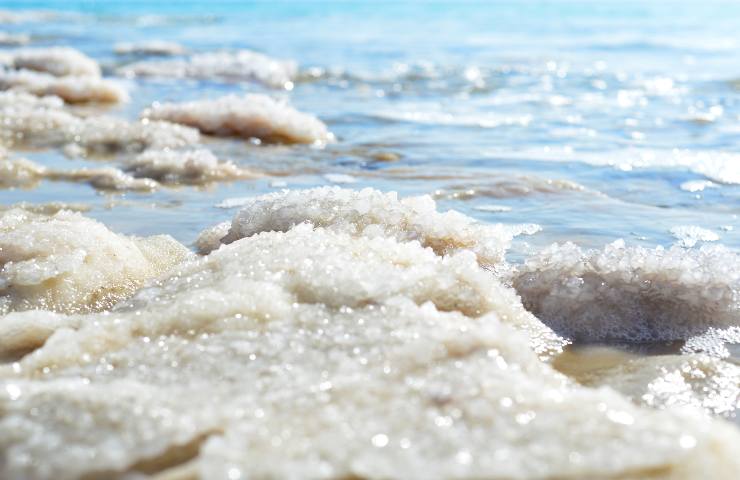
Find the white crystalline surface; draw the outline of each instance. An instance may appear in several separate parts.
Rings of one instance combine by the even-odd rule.
[[[0,32],[0,45],[5,46],[16,46],[28,44],[30,41],[30,36],[26,34],[13,34],[5,32]]]
[[[205,133],[221,136],[237,136],[247,138],[256,138],[270,142],[301,143],[325,143],[333,140],[333,136],[319,119],[312,115],[300,112],[288,105],[277,101],[265,95],[250,94],[243,96],[231,95],[210,100],[201,100],[179,103],[156,104],[142,113],[142,117],[157,120],[163,120],[195,127]]]
[[[147,474],[175,465],[172,474],[188,478],[646,478],[732,478],[740,466],[734,452],[740,433],[721,423],[638,407],[611,390],[578,387],[540,361],[527,345],[527,339],[510,327],[519,318],[529,318],[509,291],[479,267],[473,255],[466,251],[443,259],[415,242],[399,243],[394,238],[360,237],[303,225],[286,232],[269,232],[243,239],[178,268],[176,272],[108,313],[68,316],[39,312],[15,313],[0,321],[0,334],[23,324],[48,338],[42,347],[0,370],[0,475],[4,478],[47,478],[112,477],[121,472]]]
[[[395,192],[385,193],[372,189],[354,190],[337,187],[323,187],[307,190],[284,191],[244,200],[244,206],[234,217],[231,228],[223,243],[227,243],[265,231],[285,231],[298,224],[305,222],[358,236],[389,236],[401,241],[417,241],[441,255],[452,253],[465,248],[475,252],[480,263],[488,267],[493,267],[503,262],[505,253],[514,237],[522,233],[533,233],[530,225],[487,225],[478,223],[473,219],[454,211],[438,212],[434,200],[426,196],[399,199]]]
[[[55,76],[100,76],[101,72],[97,62],[79,51],[68,47],[49,47],[45,48],[26,48],[12,52],[12,64],[14,68],[50,73]]]
[[[254,178],[259,175],[251,171],[240,167],[229,161],[221,161],[207,149],[196,149],[183,151],[171,150],[147,150],[126,164],[126,170],[136,177],[150,178],[163,183],[205,184],[210,182]]]
[[[680,246],[688,248],[693,247],[699,242],[710,242],[719,240],[719,236],[713,231],[697,226],[681,225],[670,229],[670,233],[677,239]]]
[[[120,73],[127,76],[190,78],[238,82],[243,81],[255,81],[270,87],[290,89],[294,86],[292,82],[297,72],[297,67],[294,62],[275,59],[262,54],[247,50],[240,50],[235,52],[213,52],[197,54],[185,59],[175,59],[156,61],[143,61],[124,66],[120,69]]]
[[[156,277],[187,256],[187,250],[169,236],[162,236],[138,239],[115,234],[101,224],[76,213],[64,211],[51,215],[36,214],[22,209],[12,209],[0,213],[0,312],[34,309],[46,309],[63,312],[95,311],[110,307],[115,302],[130,295],[146,281]]]
[[[10,90],[27,92],[38,96],[53,95],[61,98],[68,103],[84,103],[88,102],[109,103],[120,103],[128,100],[128,92],[117,82],[95,76],[64,76],[60,77],[46,73],[27,70],[8,70],[0,69],[0,90]]]
[[[94,154],[137,153],[147,149],[181,148],[196,143],[200,140],[199,132],[195,129],[171,123],[145,120],[131,122],[118,118],[106,116],[80,117],[64,109],[61,101],[57,96],[35,97],[23,92],[0,92],[0,141],[10,145],[25,144],[37,147],[63,146],[69,144],[77,145],[87,153]]]
[[[515,274],[513,284],[527,308],[558,333],[574,340],[585,341],[619,341],[633,343],[684,340],[713,328],[722,328],[740,325],[740,257],[726,248],[708,245],[694,251],[679,247],[648,249],[640,247],[627,247],[619,240],[600,251],[584,251],[572,244],[554,245],[529,259]]]
[[[186,52],[186,48],[177,43],[173,42],[158,40],[139,42],[135,43],[125,42],[117,43],[114,47],[115,54],[124,55],[179,55]]]

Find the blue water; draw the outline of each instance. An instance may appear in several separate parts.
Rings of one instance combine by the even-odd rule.
[[[62,10],[73,14],[48,21],[0,25],[0,31],[33,34],[35,46],[70,45],[96,58],[110,75],[124,60],[112,54],[116,41],[172,40],[194,51],[246,48],[297,61],[304,75],[291,92],[267,92],[288,98],[297,108],[320,116],[340,140],[327,148],[254,146],[235,141],[211,140],[207,147],[232,160],[277,175],[292,188],[329,184],[324,173],[352,174],[358,181],[352,187],[368,186],[408,194],[436,193],[442,208],[454,208],[486,222],[538,223],[543,231],[518,243],[513,256],[552,242],[568,240],[595,248],[622,237],[632,244],[669,245],[675,241],[668,230],[679,225],[696,225],[716,232],[725,246],[740,249],[740,4],[733,2],[604,1],[420,2],[130,2],[25,2],[4,0],[1,8]],[[233,212],[214,207],[220,200],[274,191],[273,178],[212,186],[206,190],[186,187],[149,194],[104,195],[85,185],[43,183],[33,190],[0,190],[0,203],[60,201],[88,203],[93,209],[88,213],[118,231],[139,234],[168,233],[189,244],[202,228],[230,217]],[[133,80],[127,83],[133,101],[107,113],[132,118],[153,101],[215,97],[229,92],[267,91],[254,84]],[[48,165],[71,166],[60,151],[24,152],[24,156]],[[693,192],[680,188],[685,181],[714,179],[715,187]],[[578,183],[582,189],[547,188],[548,180]],[[376,154],[396,154],[398,161],[379,162]],[[492,205],[511,208],[503,213],[479,210]],[[475,189],[477,196],[454,194]]]

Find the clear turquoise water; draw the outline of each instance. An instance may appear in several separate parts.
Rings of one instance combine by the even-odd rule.
[[[111,53],[115,41],[174,40],[197,52],[244,47],[297,61],[306,74],[291,92],[279,92],[300,109],[317,114],[339,138],[339,142],[322,150],[305,147],[260,147],[233,141],[208,141],[208,147],[233,161],[272,172],[293,188],[328,184],[325,173],[344,173],[358,178],[353,187],[371,186],[410,195],[442,191],[441,208],[454,208],[486,222],[538,223],[543,231],[524,240],[534,247],[565,240],[596,248],[621,237],[634,244],[669,245],[675,241],[668,231],[677,225],[697,225],[718,233],[721,244],[740,249],[740,103],[740,55],[740,4],[729,2],[520,1],[516,2],[121,2],[22,2],[5,0],[1,8],[64,10],[81,14],[46,22],[1,25],[1,31],[30,33],[37,38],[35,46],[70,45],[98,59],[110,73],[122,60]],[[0,203],[60,201],[90,203],[92,215],[118,231],[137,234],[168,233],[189,244],[202,228],[231,217],[233,212],[214,207],[220,200],[276,190],[269,179],[212,186],[205,190],[184,187],[151,194],[105,195],[83,185],[44,183],[32,190],[0,190]],[[152,101],[213,97],[230,92],[264,91],[254,84],[138,80],[128,83],[133,101],[108,113],[133,118]],[[682,149],[683,155],[720,163],[720,172],[695,165],[639,161],[643,156],[673,159],[672,149]],[[23,155],[47,165],[73,166],[59,151],[27,152]],[[725,183],[693,193],[680,188],[683,182],[705,179],[706,173]],[[531,184],[564,179],[582,185],[582,190],[533,189]],[[491,190],[488,196],[454,196],[450,191]],[[372,155],[383,152],[399,155],[398,162],[378,162]],[[503,213],[478,210],[492,204],[511,208]],[[515,259],[529,248],[521,240],[512,255]]]

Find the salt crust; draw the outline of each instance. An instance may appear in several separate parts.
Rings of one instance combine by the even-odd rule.
[[[171,277],[143,290],[108,314],[62,315],[36,311],[10,314],[0,321],[4,344],[39,345],[51,333],[43,346],[11,366],[1,367],[0,402],[0,476],[11,478],[55,478],[61,480],[126,471],[133,474],[158,461],[167,466],[168,453],[195,444],[196,458],[176,470],[193,478],[646,478],[733,478],[740,467],[734,447],[740,439],[738,432],[723,423],[638,407],[611,390],[578,387],[537,359],[522,336],[511,328],[513,296],[477,265],[474,255],[467,251],[443,258],[415,242],[399,243],[394,238],[362,237],[301,225],[287,232],[268,232],[239,240],[199,260],[182,264]]]
[[[640,247],[626,247],[623,241],[618,241],[599,251],[584,251],[572,244],[554,245],[527,260],[514,276],[513,284],[528,309],[557,332],[576,341],[617,341],[633,343],[684,340],[713,328],[723,328],[740,325],[740,257],[722,246],[705,246],[699,249],[687,250],[679,247],[648,249]]]
[[[48,73],[55,76],[88,76],[99,77],[101,73],[100,67],[94,60],[75,49],[67,47],[46,47],[44,48],[26,48],[12,52],[12,66],[19,70],[30,70]]]
[[[191,101],[180,103],[156,103],[142,113],[142,117],[157,120],[164,120],[197,128],[205,133],[221,136],[237,136],[247,138],[257,138],[263,141],[293,143],[324,143],[333,141],[333,136],[322,122],[313,115],[300,112],[288,105],[261,94],[252,94],[243,96],[230,95],[216,99]]]
[[[30,41],[30,36],[26,34],[13,34],[5,32],[0,32],[0,45],[7,46],[18,46],[28,44]]]
[[[69,144],[79,145],[86,153],[95,154],[138,153],[147,149],[181,148],[198,142],[201,139],[197,130],[173,123],[144,120],[132,122],[112,117],[102,116],[85,118],[77,116],[64,109],[62,101],[56,96],[36,97],[27,93],[9,91],[0,93],[0,142],[11,145],[22,144],[38,147],[63,146]]]
[[[174,59],[155,61],[142,61],[124,66],[119,71],[122,75],[129,76],[188,78],[237,82],[244,81],[251,81],[258,82],[270,87],[277,88],[292,89],[293,85],[292,81],[297,74],[297,67],[294,62],[274,59],[259,53],[247,50],[240,50],[235,52],[213,52],[197,54],[185,59]]]
[[[38,96],[53,95],[58,96],[68,103],[85,103],[89,102],[106,103],[120,103],[129,100],[128,94],[124,88],[117,82],[95,76],[67,76],[59,77],[46,73],[27,70],[10,70],[0,69],[0,90],[24,91]]]
[[[162,183],[185,184],[204,184],[212,182],[254,178],[259,177],[257,173],[240,167],[229,161],[222,161],[218,159],[207,149],[195,149],[182,151],[174,150],[147,150],[126,164],[125,168],[132,176],[153,179]]]
[[[504,261],[504,254],[515,236],[533,229],[530,225],[509,226],[480,224],[473,219],[454,211],[438,213],[434,200],[427,196],[413,197],[399,199],[395,192],[385,193],[369,188],[354,190],[334,186],[302,190],[286,190],[244,200],[243,208],[234,216],[229,233],[220,242],[227,243],[265,231],[286,231],[296,225],[304,222],[357,236],[378,237],[392,237],[400,241],[419,241],[424,247],[431,247],[439,256],[466,249],[473,251],[482,265],[493,268]],[[218,243],[211,243],[201,252],[206,252],[218,247]]]
[[[77,213],[61,211],[53,215],[36,214],[22,209],[11,209],[0,213],[0,302],[0,312],[35,309],[46,309],[61,312],[77,312],[96,311],[108,308],[117,301],[130,295],[145,282],[163,273],[188,255],[185,248],[169,236],[159,236],[144,238],[127,237],[113,233],[101,224]]]
[[[186,50],[182,45],[172,42],[156,40],[136,43],[124,42],[114,44],[114,52],[119,55],[160,55],[164,56],[185,54]]]

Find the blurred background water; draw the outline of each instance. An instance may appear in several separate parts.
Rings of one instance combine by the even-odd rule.
[[[200,230],[234,214],[215,205],[224,200],[288,188],[344,183],[354,188],[367,186],[409,194],[433,194],[443,209],[453,208],[486,222],[538,223],[543,230],[518,242],[511,258],[558,240],[596,248],[622,237],[630,244],[669,245],[677,241],[670,229],[687,224],[715,232],[719,242],[737,251],[740,238],[740,3],[728,1],[626,1],[376,2],[96,1],[4,1],[1,8],[62,10],[69,14],[42,21],[0,25],[1,32],[32,34],[35,46],[71,45],[98,60],[108,73],[129,60],[113,55],[113,44],[122,41],[168,40],[178,42],[195,52],[245,48],[296,61],[302,72],[292,91],[271,91],[257,85],[200,81],[124,80],[133,100],[107,113],[133,119],[152,102],[215,97],[232,92],[264,92],[289,99],[298,109],[319,115],[340,141],[325,148],[254,145],[243,141],[206,140],[207,146],[220,156],[274,174],[270,178],[216,185],[205,189],[185,187],[148,194],[101,194],[87,186],[46,182],[31,190],[0,190],[0,203],[62,201],[87,203],[94,208],[88,213],[119,232],[139,234],[169,233],[189,245]],[[41,164],[67,167],[90,162],[69,160],[56,150],[23,153]]]

